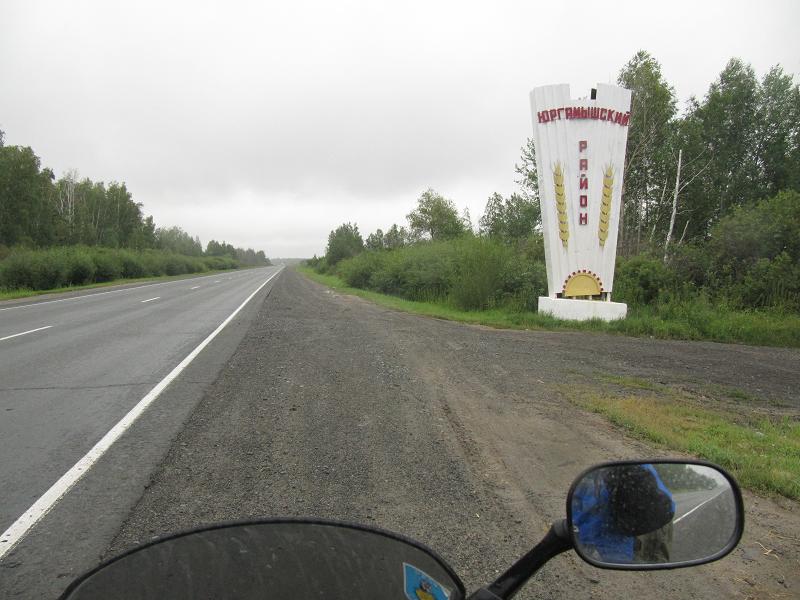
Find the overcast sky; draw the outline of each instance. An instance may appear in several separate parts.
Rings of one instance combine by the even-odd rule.
[[[468,2],[288,1],[282,2],[47,2],[2,0],[0,7],[0,129],[6,132],[6,144],[30,146],[59,177],[71,167],[95,181],[123,181],[160,226],[178,225],[205,243],[214,238],[265,251],[272,258],[323,254],[328,232],[343,221],[355,221],[363,234],[404,221],[422,191],[430,186],[470,211],[476,224],[491,192],[514,193],[514,165],[531,130],[528,92],[536,85],[571,83],[573,97],[585,96],[596,81],[613,83],[621,67],[641,48],[658,58],[681,103],[694,94],[702,97],[731,56],[751,62],[760,78],[774,63],[800,74],[800,4],[797,0],[749,2],[670,1],[654,2]]]

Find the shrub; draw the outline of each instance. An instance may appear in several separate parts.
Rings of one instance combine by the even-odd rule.
[[[509,263],[511,256],[508,248],[496,242],[483,238],[465,237],[457,243],[456,273],[450,292],[450,297],[455,306],[464,310],[477,310],[489,307],[503,286],[503,277],[505,266]]]
[[[644,254],[625,259],[618,259],[616,267],[616,273],[614,285],[614,294],[617,300],[634,305],[650,304],[658,300],[661,292],[666,290],[673,281],[668,270],[660,259]]]
[[[122,264],[122,278],[140,278],[146,276],[146,269],[144,261],[141,254],[128,251],[119,251],[119,257]]]
[[[376,286],[372,283],[373,276],[382,271],[385,267],[386,260],[385,259],[386,253],[382,251],[366,251],[352,258],[340,262],[336,270],[338,275],[351,287],[366,289],[375,289]]]
[[[94,249],[91,256],[95,266],[95,281],[100,282],[112,281],[121,278],[123,273],[123,264],[116,252],[103,249]]]
[[[95,264],[87,250],[83,248],[73,248],[69,254],[67,264],[67,277],[69,285],[81,285],[93,282],[95,277],[96,269]]]

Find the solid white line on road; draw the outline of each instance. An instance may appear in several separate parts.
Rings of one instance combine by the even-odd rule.
[[[146,395],[73,466],[57,481],[21,516],[0,536],[0,559],[13,548],[39,520],[43,518],[124,433],[129,429],[138,418],[160,395],[164,390],[229,323],[265,285],[280,273],[282,269],[279,269],[262,283],[207,337]]]
[[[709,498],[673,521],[673,525],[679,522],[709,502],[717,498],[720,494],[726,490],[724,489],[718,493],[710,498]]]
[[[155,297],[146,300],[142,300],[141,303],[147,303],[161,298],[159,297]]]
[[[54,327],[52,326],[45,326],[42,327],[11,335],[0,338],[0,341],[2,341],[14,338],[21,336],[39,331],[45,330]]]
[[[154,287],[163,285],[167,285],[175,283],[182,283],[188,280],[209,278],[216,275],[207,275],[199,277],[174,280],[125,288],[121,289],[107,291],[80,295],[72,297],[33,303],[0,308],[0,312],[4,311],[41,306],[56,303],[78,300],[111,294],[131,291],[141,289],[147,287]]]
[[[190,290],[193,290],[198,289],[202,286],[193,286],[195,287],[191,287]]]

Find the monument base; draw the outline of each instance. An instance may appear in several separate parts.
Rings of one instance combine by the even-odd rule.
[[[582,320],[598,319],[609,321],[626,318],[627,305],[623,303],[601,301],[539,297],[538,302],[538,312],[551,315],[556,318],[568,320]]]

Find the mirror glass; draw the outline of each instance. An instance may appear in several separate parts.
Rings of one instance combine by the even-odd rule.
[[[404,598],[411,600],[461,600],[464,596],[463,585],[446,565],[425,549],[386,533],[339,524],[295,521],[291,522],[268,522],[231,525],[184,534],[139,548],[75,582],[62,597],[69,600],[170,598],[175,599],[290,599],[294,600]]]
[[[723,472],[707,465],[680,463],[631,463],[603,466],[589,471],[573,484],[568,509],[571,529],[576,551],[587,561],[598,566],[676,566],[719,558],[724,550],[732,550],[741,534],[740,496]]]

